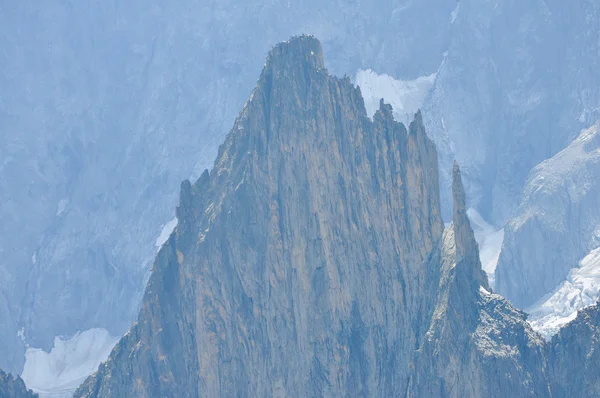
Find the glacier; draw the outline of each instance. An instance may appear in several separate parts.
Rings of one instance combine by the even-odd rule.
[[[357,71],[355,78],[355,84],[359,86],[364,100],[367,113],[371,118],[379,108],[380,99],[383,99],[392,106],[395,119],[404,123],[408,124],[414,115],[422,106],[427,95],[433,86],[437,73],[433,73],[426,76],[421,76],[413,80],[400,80],[386,74],[379,74],[370,69]]]
[[[57,398],[70,397],[76,389],[86,378],[97,370],[99,365],[107,359],[112,349],[121,337],[112,336],[106,329],[96,328],[77,333],[68,339],[59,336],[55,337],[54,346],[49,353],[39,348],[29,347],[26,352],[26,358],[22,377],[27,386],[43,398]]]
[[[595,304],[600,298],[600,247],[593,250],[580,261],[577,267],[571,270],[566,280],[553,292],[547,295],[525,311],[531,315],[528,320],[534,329],[540,333],[548,340],[559,331],[559,329],[576,318],[578,311]]]

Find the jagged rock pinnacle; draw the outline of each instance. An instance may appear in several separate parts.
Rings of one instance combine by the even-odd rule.
[[[479,249],[472,229],[467,214],[465,193],[460,170],[458,163],[455,160],[453,168],[452,193],[453,195],[453,226],[455,235],[456,249],[456,263],[464,262],[472,268],[473,279],[478,282],[480,286],[489,289],[487,277],[481,267],[479,256]]]

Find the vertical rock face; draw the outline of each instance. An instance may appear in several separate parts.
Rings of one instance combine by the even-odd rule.
[[[276,46],[269,55],[258,84],[220,150],[212,172],[205,172],[195,184],[182,183],[177,230],[157,255],[138,321],[118,345],[107,363],[79,389],[77,396],[283,396],[364,395],[387,396],[406,389],[409,363],[421,332],[415,326],[430,312],[438,272],[436,260],[443,228],[440,216],[436,151],[423,129],[420,113],[408,129],[393,120],[391,107],[382,102],[372,121],[367,118],[360,92],[348,80],[331,77],[324,66],[320,43],[312,37],[302,36]]]
[[[106,328],[113,335],[123,335],[137,315],[150,264],[157,252],[154,243],[163,225],[174,217],[178,185],[184,178],[197,178],[214,160],[218,147],[255,84],[269,46],[300,32],[318,33],[329,52],[329,66],[339,74],[354,74],[357,69],[370,67],[408,80],[435,72],[447,45],[453,1],[427,0],[416,2],[389,0],[326,2],[319,0],[282,1],[184,0],[175,3],[158,0],[135,0],[122,3],[47,1],[41,3],[3,2],[0,17],[0,241],[0,368],[19,373],[23,368],[25,345],[17,335],[20,329],[28,345],[49,351],[56,336],[71,336],[81,329]]]
[[[497,290],[521,308],[530,306],[547,294],[552,292],[567,276],[571,268],[575,268],[580,260],[593,250],[600,247],[600,183],[600,122],[585,131],[566,148],[550,159],[537,166],[531,173],[522,195],[520,207],[508,222],[505,231],[505,240],[496,270]]]
[[[445,231],[441,259],[441,276],[433,316],[422,344],[416,352],[414,369],[407,393],[408,397],[473,397],[548,396],[549,392],[545,377],[541,338],[532,331],[525,319],[525,315],[511,306],[506,300],[488,291],[487,280],[478,259],[478,249],[464,207],[464,194],[459,167],[455,164],[453,172],[454,225]]]
[[[600,367],[600,305],[597,304],[580,312],[575,320],[559,332],[551,341],[548,348],[549,366],[552,376],[550,380],[555,396],[576,397],[600,397],[600,382],[598,374]]]
[[[338,79],[327,74],[319,41],[303,35],[273,47],[257,85],[221,148],[212,172],[205,171],[196,182],[182,182],[176,230],[158,253],[137,322],[116,346],[107,362],[77,390],[75,397],[349,396],[472,397],[560,396],[559,392],[576,392],[581,396],[594,396],[599,377],[581,367],[595,364],[597,317],[590,315],[572,327],[580,336],[575,341],[568,331],[550,348],[526,321],[526,315],[490,290],[466,211],[464,190],[458,165],[453,166],[453,225],[444,231],[440,215],[436,150],[424,131],[420,112],[408,129],[393,120],[391,107],[382,101],[372,120],[367,118],[360,92],[347,78]],[[579,372],[584,385],[572,387],[570,377]]]
[[[18,375],[15,379],[11,374],[7,374],[0,370],[0,398],[33,398],[38,397],[38,395],[27,389],[22,379]]]
[[[467,215],[465,192],[462,180],[460,169],[455,161],[453,168],[453,179],[452,183],[453,203],[453,226],[454,238],[456,245],[456,263],[463,265],[467,268],[464,272],[468,283],[473,285],[473,290],[478,292],[480,286],[489,291],[489,286],[487,276],[481,267],[479,260],[479,248],[477,243]]]

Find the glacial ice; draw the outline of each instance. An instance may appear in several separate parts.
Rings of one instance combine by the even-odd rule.
[[[70,338],[63,340],[63,337],[55,337],[54,346],[49,353],[38,348],[28,347],[26,354],[26,359],[23,372],[21,376],[28,387],[38,394],[43,398],[56,398],[71,397],[78,386],[90,375],[95,372],[100,364],[107,359],[112,349],[120,338],[113,336],[105,329],[91,329],[83,332],[79,332]]]

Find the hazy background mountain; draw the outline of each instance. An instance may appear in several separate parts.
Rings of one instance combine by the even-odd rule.
[[[461,0],[456,20],[452,27],[452,37],[446,58],[438,73],[433,90],[423,109],[427,128],[434,137],[439,148],[443,185],[449,187],[451,163],[455,159],[460,160],[471,205],[477,208],[484,218],[501,226],[519,205],[519,197],[530,170],[539,163],[560,151],[579,135],[580,130],[589,127],[600,118],[600,76],[597,72],[600,66],[600,5],[597,1],[579,0],[571,2],[537,0],[524,2],[516,0],[496,1],[489,0],[477,1]],[[447,203],[450,196],[447,192],[444,199]]]

